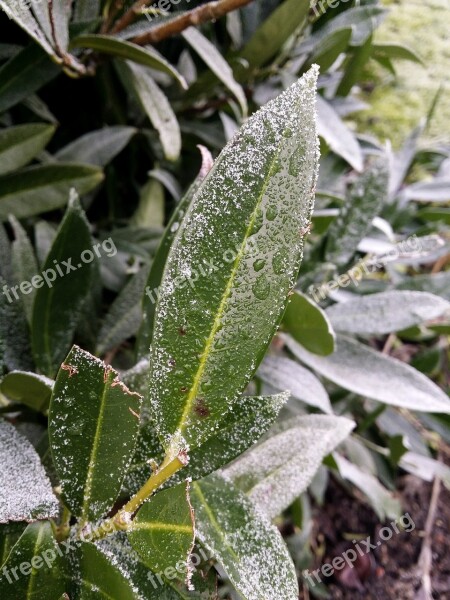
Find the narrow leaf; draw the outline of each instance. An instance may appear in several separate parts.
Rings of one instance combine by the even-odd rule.
[[[157,308],[151,358],[150,397],[161,438],[166,448],[174,435],[174,448],[183,437],[193,448],[210,436],[216,425],[242,392],[260,362],[284,311],[288,291],[293,285],[302,256],[303,237],[299,230],[309,222],[316,178],[317,154],[314,111],[316,70],[312,70],[293,87],[253,116],[223,151],[195,196],[179,229],[167,260]],[[239,357],[233,350],[239,347]]]
[[[57,500],[52,491],[51,484],[42,465],[38,455],[28,440],[18,433],[14,426],[5,421],[0,421],[0,455],[2,459],[2,467],[0,471],[0,523],[6,523],[10,521],[30,521],[48,518],[53,518],[57,516],[59,508]]]
[[[288,390],[293,397],[304,402],[309,405],[319,409],[324,412],[329,414],[333,413],[327,391],[317,377],[294,361],[284,357],[276,356],[267,356],[259,368],[257,374],[264,382],[272,387],[276,390]]]
[[[37,292],[33,308],[32,323],[32,349],[36,364],[41,372],[45,375],[53,377],[70,348],[81,310],[91,284],[93,261],[92,241],[87,220],[77,198],[73,197],[70,202],[50,251],[45,262],[41,277],[36,282]],[[90,254],[85,257],[91,261],[84,258],[87,250]]]
[[[98,185],[103,180],[103,172],[98,168],[84,165],[68,164],[53,164],[28,168],[20,172],[7,175],[0,177],[0,219],[4,220],[11,214],[18,218],[27,217],[59,208],[65,205],[69,196],[69,191],[73,187],[81,194],[88,192]]]
[[[319,95],[317,99],[318,122],[317,120],[318,133],[326,142],[333,152],[340,156],[350,164],[355,170],[359,172],[363,170],[363,158],[362,151],[354,134],[344,122],[340,118],[332,106]]]
[[[36,257],[30,241],[25,231],[17,220],[12,216],[10,220],[15,236],[11,249],[12,253],[12,265],[15,282],[20,289],[22,302],[26,313],[27,321],[31,324],[32,313],[34,300],[37,290],[31,284],[32,278],[38,273],[38,267]]]
[[[127,88],[133,90],[139,102],[155,128],[159,132],[160,139],[166,158],[173,161],[178,159],[181,149],[181,134],[178,122],[175,114],[168,99],[156,83],[151,75],[151,72],[144,66],[138,65],[126,60],[126,63],[118,63],[119,72]]]
[[[450,310],[450,303],[442,298],[425,292],[405,291],[389,291],[381,293],[363,296],[342,303],[336,304],[328,308],[326,313],[337,331],[369,335],[383,335],[418,325],[437,318]]]
[[[385,161],[380,159],[371,164],[365,171],[349,188],[346,197],[346,202],[340,213],[339,217],[332,223],[328,231],[326,250],[326,259],[336,264],[347,264],[355,253],[359,243],[369,231],[373,220],[379,213],[387,197],[388,189],[388,173]]]
[[[275,600],[296,600],[298,596],[298,586],[294,565],[279,531],[253,507],[252,502],[229,482],[216,475],[212,475],[201,481],[193,484],[192,499],[196,517],[197,536],[200,541],[220,563],[241,598],[248,600],[270,599]]]
[[[311,354],[290,338],[286,337],[286,344],[296,357],[308,366],[341,387],[355,393],[390,405],[399,406],[425,412],[450,413],[450,400],[446,394],[426,376],[408,365],[396,359],[384,355],[350,338],[338,335],[336,352],[328,357],[321,357]]]
[[[55,132],[55,126],[37,123],[6,128],[0,131],[0,175],[13,171],[27,164],[43,150]]]
[[[89,48],[93,50],[137,63],[168,74],[175,78],[182,87],[187,87],[184,79],[172,65],[160,54],[153,48],[149,46],[145,48],[123,40],[104,35],[90,34],[85,34],[77,37],[71,41],[71,47],[80,47]]]
[[[226,87],[231,91],[238,101],[244,118],[247,116],[248,109],[246,97],[242,87],[237,82],[234,77],[233,72],[227,61],[223,57],[217,49],[215,45],[210,42],[198,29],[191,27],[182,32],[184,38],[208,66],[211,70]]]
[[[247,493],[260,510],[270,518],[274,518],[287,508],[306,489],[322,462],[323,458],[327,455],[348,436],[354,426],[354,422],[342,417],[309,415],[295,418],[279,426],[280,431],[245,454],[224,470],[224,475],[229,478],[241,489]]]
[[[59,161],[66,162],[78,162],[103,167],[107,165],[114,157],[122,151],[136,133],[136,129],[132,127],[118,126],[113,126],[90,132],[77,139],[58,151],[55,156]]]

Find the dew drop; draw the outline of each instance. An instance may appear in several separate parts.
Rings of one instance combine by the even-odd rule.
[[[261,274],[257,279],[252,288],[253,293],[257,299],[263,300],[267,298],[270,292],[270,285],[265,275]]]
[[[266,263],[266,260],[264,259],[258,259],[253,263],[253,267],[256,272],[258,272],[263,269]]]

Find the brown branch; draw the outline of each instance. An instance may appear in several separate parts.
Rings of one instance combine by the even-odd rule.
[[[131,24],[140,12],[142,8],[148,4],[152,3],[152,0],[137,0],[132,6],[115,24],[111,29],[109,33],[116,33],[123,30]]]
[[[178,34],[192,26],[196,26],[209,21],[214,21],[224,16],[228,13],[250,4],[254,0],[218,0],[208,3],[183,14],[176,16],[172,19],[154,27],[147,32],[134,38],[132,42],[139,45],[155,44],[167,38]],[[135,5],[139,4],[139,0]]]

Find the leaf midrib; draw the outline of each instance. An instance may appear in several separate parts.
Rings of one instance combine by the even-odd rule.
[[[34,582],[36,577],[37,569],[33,569],[30,575],[29,582],[27,588],[26,600],[28,600],[33,597],[34,591],[33,593]],[[40,546],[41,542],[44,532],[44,526],[40,526],[38,534],[34,546],[33,553],[33,557],[37,555],[38,549]]]
[[[254,208],[251,219],[244,236],[241,246],[234,262],[228,282],[224,292],[217,312],[213,324],[210,334],[206,342],[204,350],[188,396],[186,402],[185,407],[177,428],[182,433],[185,429],[187,425],[187,420],[197,396],[198,389],[210,355],[215,336],[220,326],[223,315],[236,277],[244,255],[247,242],[255,223],[258,210],[260,207],[271,178],[274,174],[276,162],[280,154],[283,142],[283,135],[271,161],[267,176],[263,184],[257,201]]]

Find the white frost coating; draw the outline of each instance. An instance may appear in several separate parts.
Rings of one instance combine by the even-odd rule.
[[[354,422],[346,418],[317,415],[307,415],[288,421],[289,428],[275,435],[245,454],[222,472],[224,476],[228,478],[247,493],[259,509],[270,518],[274,518],[284,510],[306,489],[322,462],[323,458],[348,436],[354,426]]]
[[[194,484],[193,499],[197,522],[197,536],[200,541],[220,563],[241,598],[248,600],[296,600],[298,596],[298,586],[294,565],[281,535],[277,528],[271,524],[265,515],[256,510],[251,501],[241,492],[221,477],[214,475]]]
[[[337,336],[336,351],[328,357],[320,357],[310,353],[288,336],[282,336],[286,344],[293,354],[305,364],[339,386],[355,393],[390,405],[403,407],[426,412],[450,413],[450,398],[435,384],[425,375],[408,365],[396,359],[384,355],[350,338],[343,336]]]
[[[426,292],[414,291],[388,291],[380,293],[358,297],[342,304],[336,304],[325,310],[335,330],[353,333],[372,335],[382,335],[408,328],[438,318],[444,313],[450,311],[450,303],[442,298]]]
[[[259,368],[257,375],[265,382],[276,389],[289,389],[292,396],[310,405],[318,408],[328,414],[332,414],[333,412],[327,392],[321,382],[311,372],[295,362],[285,357],[273,356],[267,356]]]
[[[150,399],[157,422],[158,434],[168,443],[178,429],[192,447],[211,436],[225,413],[240,396],[257,366],[257,359],[265,350],[284,311],[287,295],[295,282],[302,254],[304,231],[310,221],[317,175],[318,149],[315,120],[316,81],[319,69],[315,66],[298,82],[251,117],[224,149],[195,195],[174,241],[166,265],[157,306],[150,367]],[[176,286],[177,278],[198,271],[199,266],[211,258],[216,268],[206,277],[199,277],[194,286]],[[222,261],[223,252],[237,250],[236,261]],[[186,335],[179,335],[180,329],[186,329]],[[238,347],[239,361],[235,358]]]
[[[58,502],[52,491],[51,484],[41,463],[39,456],[29,442],[17,432],[14,426],[5,421],[0,421],[0,523],[5,523],[9,521],[31,521],[56,517],[58,513]]]

